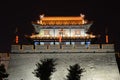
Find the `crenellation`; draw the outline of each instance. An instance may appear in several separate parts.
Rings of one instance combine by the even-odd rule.
[[[100,44],[90,44],[87,48],[86,45],[79,45],[81,44],[77,45],[63,45],[57,44],[59,45],[55,44],[57,45],[21,45],[22,47],[22,49],[20,49],[20,45],[13,45],[11,46],[12,48],[11,52],[95,52],[93,53],[98,52],[114,52],[114,49],[113,44],[104,44],[103,43],[102,48],[100,48]],[[110,47],[108,46],[110,45]]]
[[[34,52],[34,46],[32,45],[22,45],[22,52]]]

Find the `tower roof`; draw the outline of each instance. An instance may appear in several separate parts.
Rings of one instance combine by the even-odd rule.
[[[82,14],[79,16],[48,16],[40,15],[40,20],[37,21],[37,24],[42,25],[77,25],[86,24],[87,22],[87,20],[83,19],[86,17]]]
[[[67,21],[72,20],[83,20],[83,18],[79,16],[47,16],[49,17],[44,17],[40,19],[43,20],[69,20]]]

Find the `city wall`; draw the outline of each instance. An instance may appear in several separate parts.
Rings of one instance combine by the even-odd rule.
[[[38,60],[48,59],[46,58],[51,58],[56,59],[56,63],[57,65],[55,66],[56,70],[51,77],[51,80],[65,80],[66,76],[68,73],[67,69],[68,69],[70,65],[78,64],[83,68],[85,68],[85,72],[82,75],[81,80],[120,80],[119,70],[118,69],[114,53],[52,53],[54,54],[48,53],[34,53],[30,52],[32,53],[11,53],[10,56],[11,56],[8,68],[8,73],[10,74],[8,78],[8,80],[40,80],[37,78],[31,73],[37,68],[35,64],[41,61]]]
[[[83,52],[95,52],[93,53],[98,52],[114,52],[114,44],[100,44],[102,45],[98,44],[90,44],[89,46],[83,45],[12,45],[11,48],[11,52],[14,53],[14,52],[17,53],[17,52],[19,53],[22,52],[20,53],[27,52],[80,52],[78,53]]]
[[[120,80],[120,77],[118,67],[116,61],[114,48],[114,44],[101,44],[103,45],[96,44],[92,44],[87,47],[85,46],[87,45],[12,45],[11,49],[9,66],[8,67],[8,73],[10,74],[8,78],[8,80],[40,80],[31,73],[36,69],[36,65],[35,64],[39,62],[39,60],[45,59],[48,58],[55,58],[57,64],[55,68],[56,68],[56,70],[51,77],[51,80],[65,80],[68,73],[67,69],[68,69],[70,65],[78,64],[83,68],[85,68],[85,72],[82,75],[81,80]]]

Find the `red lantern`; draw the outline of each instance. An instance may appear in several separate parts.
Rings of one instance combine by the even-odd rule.
[[[109,42],[108,37],[108,35],[106,35],[106,43],[108,43]]]
[[[19,37],[17,35],[16,38],[16,44],[18,44]]]

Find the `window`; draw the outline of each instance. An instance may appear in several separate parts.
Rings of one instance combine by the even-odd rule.
[[[50,30],[44,30],[44,35],[50,35]]]
[[[61,29],[60,31],[59,29],[59,34],[61,35],[65,35],[65,30]]]
[[[75,30],[75,35],[80,35],[80,30]]]

